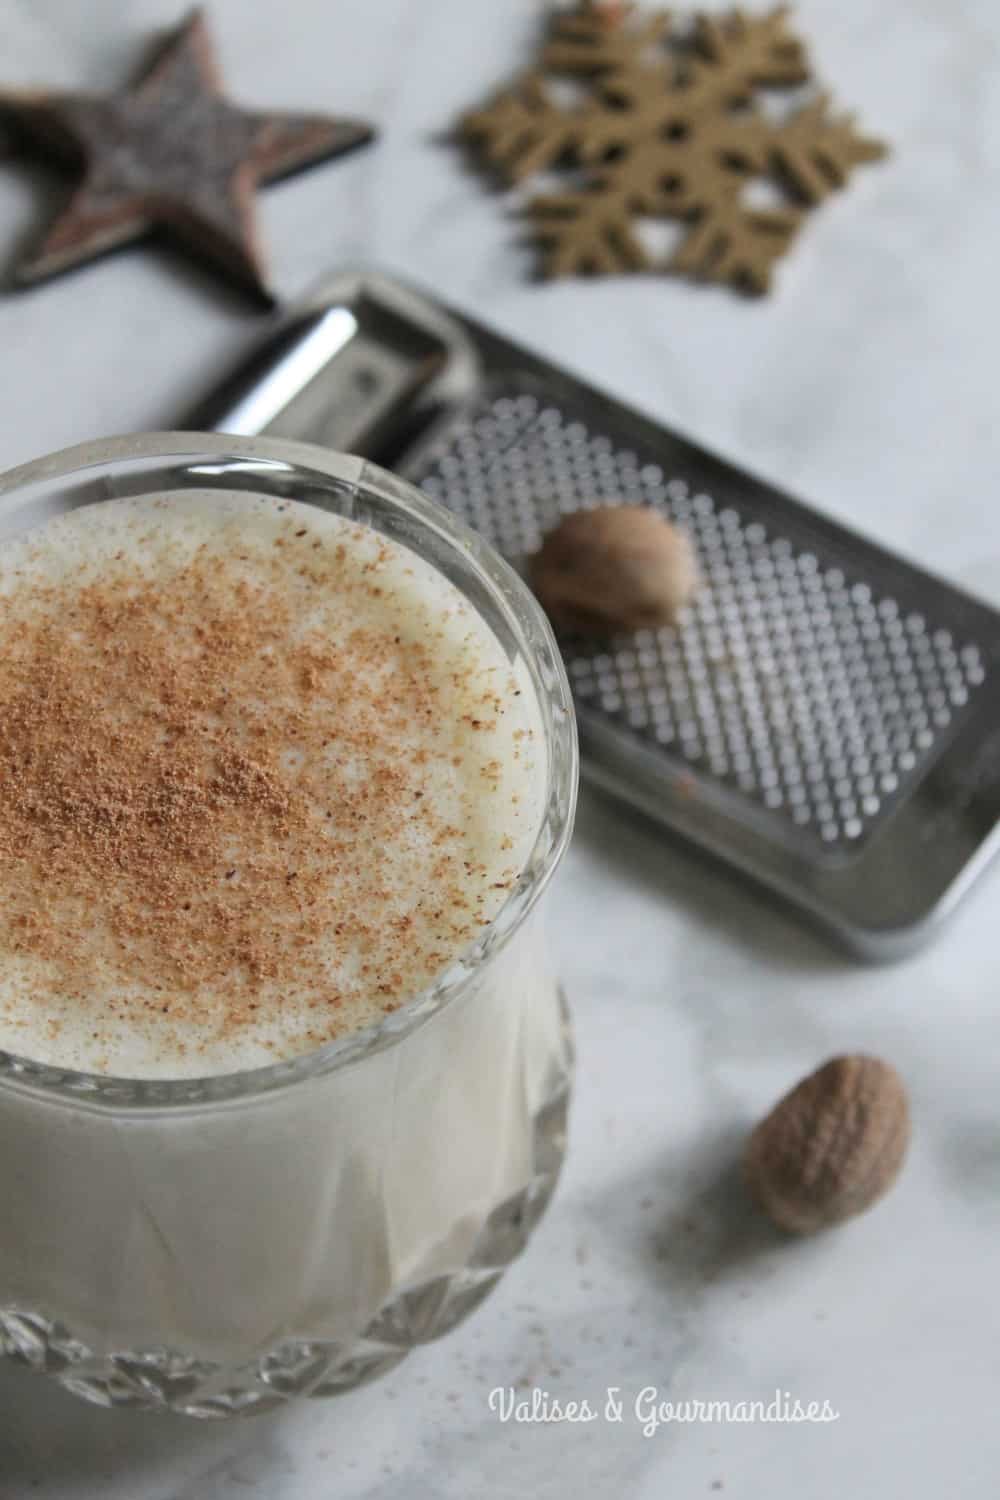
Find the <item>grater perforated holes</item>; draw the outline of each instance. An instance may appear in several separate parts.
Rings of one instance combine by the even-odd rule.
[[[444,432],[414,477],[429,492],[469,521],[506,555],[518,559],[534,552],[563,513],[605,503],[650,503],[691,534],[705,583],[675,630],[647,631],[609,643],[565,642],[567,664],[578,705],[732,790],[828,846],[852,846],[869,832],[929,762],[987,675],[976,644],[955,641],[953,633],[820,556],[814,546],[789,534],[770,537],[763,523],[690,488],[681,476],[666,473],[651,455],[617,447],[610,435],[591,431],[583,421],[526,391],[509,390],[461,418]]]

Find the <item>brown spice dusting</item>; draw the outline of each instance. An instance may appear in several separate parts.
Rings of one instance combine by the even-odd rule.
[[[455,763],[453,729],[438,731],[440,682],[432,668],[434,643],[406,640],[385,599],[386,630],[357,626],[337,646],[302,629],[279,583],[289,566],[272,553],[247,568],[208,549],[162,580],[125,561],[102,581],[32,586],[29,606],[5,598],[0,609],[0,948],[41,965],[53,998],[92,1007],[96,1042],[113,1040],[118,1015],[171,1031],[171,1045],[181,1050],[195,1020],[199,1037],[215,1042],[255,1025],[263,991],[308,993],[316,1014],[300,1045],[319,1045],[344,1028],[344,993],[331,982],[331,936],[366,960],[359,968],[390,1011],[442,964],[442,926],[456,946],[474,936],[481,919],[467,917],[471,879],[483,880],[462,833],[425,794],[426,765]],[[370,854],[397,839],[403,826],[425,842],[427,879],[404,911]],[[313,579],[326,588],[371,586],[345,567],[342,544],[317,557]],[[432,742],[413,755],[413,725],[426,725]],[[398,968],[404,932],[407,968]],[[493,727],[467,717],[475,730]]]

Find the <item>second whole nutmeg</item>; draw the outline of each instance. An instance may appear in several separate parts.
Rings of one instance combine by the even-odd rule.
[[[600,636],[673,624],[698,587],[699,575],[691,540],[650,506],[623,505],[592,508],[568,515],[547,536],[531,563],[531,584],[554,624],[562,629]]]
[[[860,1054],[834,1057],[785,1095],[751,1134],[745,1156],[746,1179],[752,1195],[775,1224],[791,1233],[808,1234],[838,1223],[868,1209],[890,1189],[903,1163],[910,1137],[910,1114],[906,1089],[895,1069],[880,1059]]]

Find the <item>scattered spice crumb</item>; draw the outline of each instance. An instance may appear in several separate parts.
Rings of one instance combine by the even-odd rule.
[[[272,547],[200,547],[187,561],[161,572],[125,549],[52,582],[41,541],[28,588],[6,588],[0,622],[0,956],[15,956],[31,975],[44,975],[52,1039],[58,1037],[61,1014],[85,1009],[95,1057],[108,1066],[123,1018],[194,1054],[258,1027],[262,996],[294,997],[301,1026],[292,1049],[273,1038],[261,1044],[284,1054],[321,1045],[359,1021],[351,1003],[377,992],[387,1013],[405,1001],[490,921],[509,882],[495,879],[505,861],[477,862],[458,806],[439,808],[427,767],[455,766],[475,798],[489,797],[501,768],[487,737],[504,705],[471,654],[450,691],[482,736],[464,736],[456,754],[455,718],[442,711],[441,635],[400,630],[387,582],[373,615],[353,550],[312,541],[308,579],[283,544],[300,518],[289,514]],[[405,906],[372,866],[370,850],[388,845],[403,827],[426,830],[427,868],[409,886],[430,893]],[[339,602],[345,634],[302,631],[298,589],[318,583]],[[350,994],[330,982],[330,934],[357,957],[366,983]]]

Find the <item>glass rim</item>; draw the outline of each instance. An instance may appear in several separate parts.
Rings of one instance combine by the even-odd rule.
[[[579,762],[575,715],[565,665],[546,615],[521,577],[480,535],[410,483],[364,459],[298,441],[189,432],[158,432],[81,443],[0,473],[0,517],[11,498],[93,470],[119,471],[159,459],[214,463],[232,461],[259,469],[265,486],[267,472],[307,475],[368,492],[436,535],[450,553],[486,585],[521,651],[542,712],[548,751],[548,780],[537,837],[519,878],[483,934],[466,946],[432,982],[378,1022],[285,1060],[255,1068],[189,1077],[142,1078],[87,1072],[44,1063],[0,1049],[0,1087],[81,1108],[154,1112],[239,1105],[338,1071],[401,1041],[472,988],[481,972],[521,928],[553,876],[571,837],[576,805]]]

